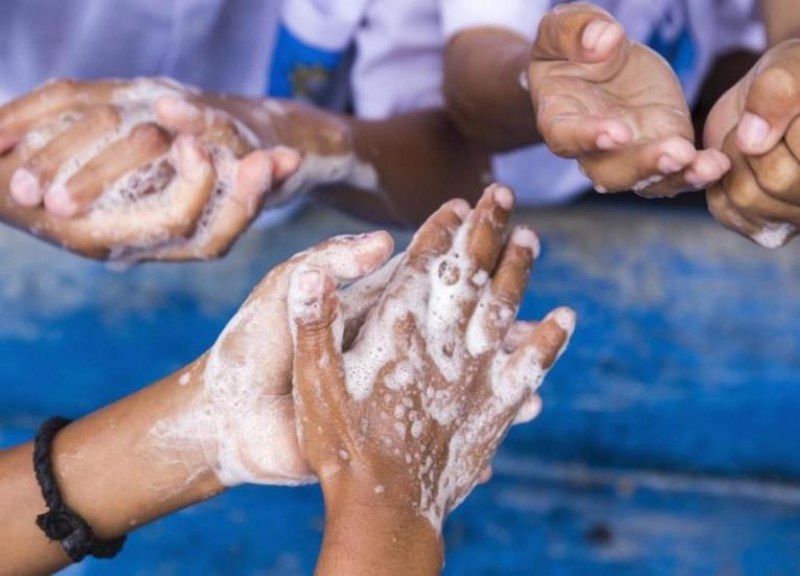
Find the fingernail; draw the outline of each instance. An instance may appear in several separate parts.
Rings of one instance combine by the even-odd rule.
[[[603,20],[596,20],[589,23],[585,28],[582,37],[582,45],[585,50],[594,50],[597,46],[601,37],[612,24]]]
[[[460,219],[464,220],[470,215],[471,209],[469,205],[466,201],[462,200],[458,200],[453,203],[453,210]]]
[[[618,25],[615,23],[609,23],[598,39],[595,44],[595,50],[599,50],[607,48],[616,40],[618,33]]]
[[[551,317],[556,324],[569,335],[573,334],[576,324],[576,314],[574,310],[566,307],[561,307],[554,311]]]
[[[56,216],[67,218],[75,215],[78,210],[78,206],[64,185],[57,185],[50,188],[45,195],[44,201],[47,211]]]
[[[319,271],[314,269],[308,269],[300,272],[297,280],[296,287],[301,296],[305,298],[312,299],[319,297],[322,292],[323,283],[322,282],[322,277]]]
[[[759,149],[763,144],[769,134],[770,128],[769,124],[762,118],[749,112],[746,112],[742,115],[737,132],[740,142],[746,145],[750,150]]]
[[[276,179],[283,179],[289,177],[299,168],[302,161],[302,155],[295,149],[282,146],[279,146],[272,150],[271,154],[273,165],[273,171]]]
[[[604,133],[597,137],[596,144],[599,150],[610,150],[617,147],[616,141],[608,134]]]
[[[532,251],[535,258],[539,256],[540,250],[540,242],[538,237],[532,229],[523,226],[515,228],[511,237],[512,242],[517,245],[528,248]]]
[[[691,170],[686,172],[684,178],[687,183],[688,184],[695,189],[699,189],[705,186],[707,183],[706,179],[701,176],[700,174],[693,170]]]
[[[657,166],[658,170],[664,174],[672,174],[677,172],[681,169],[681,165],[675,159],[668,155],[662,155],[657,162]]]
[[[505,210],[509,210],[513,207],[514,201],[514,196],[510,189],[506,187],[501,185],[497,185],[494,189],[493,196],[494,200]]]
[[[26,169],[16,169],[10,181],[10,191],[13,198],[18,204],[28,207],[34,207],[40,204],[42,200],[42,191],[38,179],[33,173]]]

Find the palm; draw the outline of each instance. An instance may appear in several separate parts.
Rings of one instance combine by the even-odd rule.
[[[694,133],[687,104],[678,80],[666,62],[653,50],[625,38],[623,28],[607,14],[587,5],[573,4],[544,18],[534,46],[528,73],[539,132],[551,151],[563,157],[576,158],[599,192],[631,190],[646,196],[673,195],[684,190],[702,187],[719,179],[729,167],[727,159],[717,150],[698,151],[694,145]],[[585,35],[591,36],[591,26],[605,25],[604,42],[587,49]]]

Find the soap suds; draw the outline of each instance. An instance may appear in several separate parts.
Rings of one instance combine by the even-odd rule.
[[[764,248],[773,249],[783,246],[786,242],[790,235],[794,233],[796,229],[793,225],[785,223],[771,223],[766,225],[764,229],[752,236],[753,240]]]

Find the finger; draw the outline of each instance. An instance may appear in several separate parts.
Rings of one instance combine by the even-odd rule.
[[[549,314],[536,328],[528,340],[508,357],[503,367],[492,380],[492,392],[505,405],[519,409],[519,404],[525,397],[526,393],[532,393],[537,390],[547,372],[564,351],[575,328],[576,317],[574,311],[568,308],[558,308]]]
[[[477,484],[483,484],[488,483],[491,479],[493,474],[493,470],[491,465],[484,468],[480,473],[477,479]]]
[[[633,131],[623,120],[591,115],[580,100],[570,95],[557,95],[542,100],[537,108],[537,128],[552,153],[565,158],[574,158],[589,153],[617,149],[629,143],[633,138]]]
[[[732,157],[733,168],[729,177],[724,180],[724,188],[730,207],[739,218],[734,220],[738,231],[743,232],[761,246],[769,248],[774,248],[784,245],[794,236],[793,230],[800,221],[800,207],[796,206],[773,197],[764,189],[759,181],[759,175],[753,170],[749,158],[738,152],[733,133],[725,140],[725,148]],[[762,180],[769,180],[771,176],[765,176]],[[770,156],[771,152],[764,156]]]
[[[302,160],[302,156],[298,150],[283,146],[279,146],[270,150],[273,167],[273,182],[276,183],[282,182],[294,174],[300,167]]]
[[[520,302],[523,297],[534,259],[539,253],[539,240],[533,230],[519,226],[513,233],[504,250],[490,285],[485,290],[469,322],[467,333],[467,349],[473,357],[497,348],[499,344],[505,340],[507,334],[515,319]]]
[[[110,101],[114,89],[118,84],[114,82],[97,82],[86,84],[67,79],[49,82],[18,99],[0,108],[0,154],[16,144],[23,135],[34,128],[51,121],[54,117],[70,109],[86,107],[99,104],[106,104]]]
[[[509,330],[503,343],[503,351],[509,354],[513,352],[523,344],[532,334],[539,322],[521,321],[518,320],[514,322]]]
[[[44,195],[59,170],[71,159],[80,160],[82,155],[96,147],[98,142],[113,135],[120,122],[119,114],[111,107],[104,106],[90,112],[85,116],[33,154],[13,175],[10,182],[10,191],[14,199],[21,205],[29,207],[38,206],[42,201]]]
[[[709,211],[712,215],[721,225],[750,239],[762,229],[762,225],[757,225],[741,214],[732,207],[727,195],[726,185],[728,185],[723,178],[723,181],[714,184],[706,189],[706,198]]]
[[[688,189],[700,190],[720,180],[731,168],[731,161],[722,151],[711,149],[698,151],[696,156],[682,174],[677,174],[669,184],[671,189],[680,191]],[[657,185],[652,188],[657,191],[660,187]]]
[[[431,216],[426,220],[413,237],[407,251],[409,265],[419,270],[427,270],[428,262],[444,254],[451,248],[454,235],[470,213],[470,208],[466,201],[459,199],[449,201],[443,205]]]
[[[532,50],[533,58],[539,60],[561,60],[586,63],[598,63],[613,57],[620,48],[625,35],[623,28],[611,15],[597,7],[584,3],[574,3],[556,7],[546,14],[541,20]]]
[[[261,298],[274,293],[285,293],[288,289],[291,273],[300,265],[322,270],[339,285],[367,277],[384,265],[392,254],[394,246],[392,236],[383,231],[359,235],[344,235],[332,238],[296,255],[270,272],[254,289],[250,298]]]
[[[325,406],[335,406],[347,401],[347,395],[341,347],[343,332],[343,324],[333,280],[317,269],[301,265],[292,273],[288,293],[288,311],[294,349],[294,392],[296,401],[306,407],[320,406],[320,412],[325,412]]]
[[[181,97],[169,96],[162,96],[156,100],[154,108],[159,122],[165,127],[176,132],[198,136],[204,142],[218,145],[228,150],[237,158],[241,158],[255,148],[255,141],[249,141],[232,119],[221,110],[209,107],[201,107]]]
[[[800,114],[800,60],[796,44],[792,49],[784,50],[771,57],[767,65],[758,70],[747,92],[744,105],[744,110],[737,128],[737,147],[745,154],[764,154],[774,147],[784,135],[788,127]]]
[[[791,123],[784,139],[787,146],[797,161],[800,162],[800,117]]]
[[[376,271],[372,272],[340,291],[340,303],[345,324],[345,333],[343,345],[343,350],[349,349],[368,314],[377,303],[392,279],[402,259],[404,252],[395,256]]]
[[[588,176],[593,182],[597,191],[603,193],[633,190],[639,193],[645,193],[657,184],[662,184],[659,191],[662,195],[671,192],[664,180],[685,169],[698,154],[692,142],[678,136],[666,138],[633,144],[618,150],[588,155],[582,159],[582,166]],[[680,177],[669,179],[676,193],[680,191]]]
[[[237,163],[235,168],[220,166],[220,170],[233,172],[233,187],[227,190],[221,188],[211,201],[201,206],[204,213],[199,227],[190,241],[183,244],[162,248],[147,257],[162,260],[214,259],[222,256],[230,249],[237,238],[244,232],[255,217],[263,202],[265,192],[269,188],[272,177],[272,166],[268,151],[255,151]],[[208,155],[198,147],[195,137],[180,136],[176,141],[176,145],[180,142],[191,142],[195,156],[202,156],[208,162]],[[216,181],[216,177],[211,183],[212,190]]]
[[[209,157],[192,137],[178,137],[170,151],[170,158],[176,170],[175,178],[162,195],[152,195],[130,205],[105,207],[101,210],[91,209],[81,221],[99,241],[122,250],[122,257],[138,260],[155,259],[163,260],[188,259],[190,254],[197,258],[204,257],[184,245],[172,245],[168,243],[185,237],[193,232],[211,197],[216,177],[214,168]],[[166,241],[169,245],[160,252],[148,248],[155,242]]]
[[[113,184],[119,181],[123,176],[149,165],[169,152],[170,141],[167,135],[154,124],[142,124],[137,126],[126,136],[114,142],[90,160],[65,182],[53,185],[45,194],[45,204],[49,212],[60,217],[71,217],[83,212]],[[150,182],[145,181],[142,185],[149,186]],[[156,189],[150,193],[160,192]]]
[[[754,175],[758,185],[763,191],[776,200],[800,207],[800,163],[790,150],[786,143],[780,142],[765,154],[757,156],[749,156],[745,157],[751,171]]]
[[[542,408],[542,401],[540,396],[533,392],[528,399],[523,402],[513,422],[515,424],[522,424],[530,422],[540,415]]]
[[[477,271],[484,271],[489,274],[494,270],[504,243],[505,232],[514,203],[514,194],[509,188],[497,184],[493,184],[486,188],[483,195],[474,209],[465,222],[465,246],[460,249],[466,252],[465,256]]]

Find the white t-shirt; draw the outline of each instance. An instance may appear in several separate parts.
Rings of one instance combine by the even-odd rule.
[[[369,53],[373,43],[384,41],[369,34],[368,25],[373,13],[390,12],[396,0],[186,0],[174,2],[159,0],[6,0],[0,2],[0,103],[20,95],[52,78],[69,77],[85,79],[115,77],[166,76],[202,89],[255,96],[268,95],[322,99],[322,104],[343,107],[348,99],[333,83],[349,84],[347,73],[348,49],[357,43],[359,54]],[[429,102],[431,94],[413,90],[418,70],[408,70],[406,79],[394,72],[390,83],[382,84],[367,77],[358,79],[359,91],[354,95],[356,108],[418,107],[425,104],[408,96],[419,92]],[[434,19],[425,34],[433,33],[437,51],[443,44]],[[428,45],[414,29],[405,31],[412,40]],[[398,18],[383,20],[396,27],[402,24]],[[374,69],[364,71],[368,77]]]
[[[0,3],[0,102],[25,92],[51,78],[69,76],[78,78],[168,76],[203,89],[257,96],[302,97],[323,106],[341,110],[351,98],[358,116],[376,119],[442,103],[442,56],[446,41],[461,30],[488,25],[508,28],[532,40],[542,16],[557,3],[547,0],[191,0],[168,2],[162,0],[5,0]],[[601,0],[595,2],[619,18],[632,38],[650,44],[664,54],[676,70],[691,101],[716,55],[735,46],[762,50],[766,39],[752,0]],[[494,157],[495,178],[512,185],[523,202],[542,203],[564,200],[589,187],[574,162],[555,157],[541,145]]]

